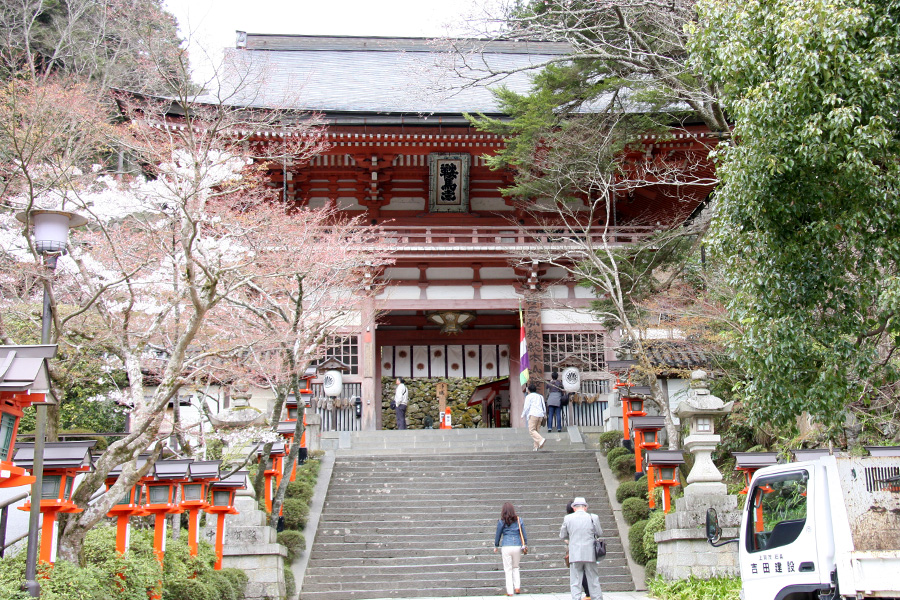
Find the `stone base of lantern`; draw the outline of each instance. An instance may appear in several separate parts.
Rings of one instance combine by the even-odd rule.
[[[739,576],[737,543],[714,547],[708,543],[705,534],[706,509],[716,508],[722,528],[722,539],[737,538],[741,512],[737,508],[737,497],[732,495],[699,493],[701,489],[691,490],[694,484],[685,488],[685,496],[676,500],[675,509],[666,516],[666,529],[654,535],[658,545],[657,572],[666,580],[684,579],[693,576],[704,579],[721,576]]]
[[[276,531],[268,526],[266,513],[257,509],[257,501],[250,490],[237,491],[234,504],[240,514],[226,516],[222,568],[237,568],[243,570],[249,578],[244,598],[248,600],[279,599],[284,598],[286,593],[284,571],[287,552],[285,547],[276,542]],[[211,544],[215,544],[216,523],[217,519],[208,517],[202,534]]]

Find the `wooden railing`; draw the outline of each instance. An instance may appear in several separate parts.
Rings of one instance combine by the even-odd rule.
[[[565,245],[574,242],[584,242],[589,235],[592,246],[599,247],[605,245],[626,245],[635,243],[651,235],[657,230],[653,227],[645,226],[613,227],[604,229],[598,228],[585,234],[569,232],[563,229],[551,229],[540,227],[481,226],[387,226],[381,229],[381,243],[405,246],[446,246],[450,245],[463,249],[470,247],[495,247],[499,250],[506,246],[548,245],[555,244]]]

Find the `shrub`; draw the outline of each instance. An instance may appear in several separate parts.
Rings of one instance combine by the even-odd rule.
[[[665,514],[660,510],[655,510],[650,515],[648,519],[648,523],[645,529],[643,541],[644,549],[645,553],[649,559],[656,559],[658,553],[658,549],[654,534],[665,530]]]
[[[288,529],[298,530],[303,529],[306,525],[309,513],[309,507],[306,502],[296,499],[285,499],[283,503],[283,512],[285,528]]]
[[[277,543],[284,545],[287,549],[287,564],[289,565],[294,562],[301,553],[305,550],[306,544],[304,535],[301,532],[292,530],[285,530],[277,534]]]
[[[285,498],[299,499],[309,504],[310,499],[312,498],[315,486],[315,482],[308,479],[299,479],[288,484],[285,495]]]
[[[648,499],[648,491],[645,477],[644,481],[643,486],[640,480],[636,481],[627,481],[620,484],[616,491],[616,499],[619,503],[623,503],[627,498],[637,498]]]
[[[220,600],[219,594],[205,581],[200,579],[179,579],[165,580],[163,589],[162,600]]]
[[[649,581],[656,577],[657,559],[654,558],[647,561],[645,568],[645,581]]]
[[[207,575],[207,580],[212,592],[216,595],[216,600],[243,600],[243,594],[236,589],[229,578],[218,571],[213,571]]]
[[[739,600],[742,580],[738,577],[716,577],[709,579],[700,579],[692,576],[691,578],[672,581],[666,581],[659,577],[648,581],[648,588],[653,597],[662,600],[703,600],[707,599],[724,600]]]
[[[631,526],[628,536],[631,555],[635,562],[641,565],[645,565],[648,559],[644,551],[643,542],[643,535],[648,521],[645,520],[637,522]]]
[[[620,456],[625,456],[629,455],[633,456],[633,452],[623,447],[619,446],[619,447],[614,448],[607,453],[607,458],[608,462],[612,462],[612,461]]]
[[[308,460],[302,464],[297,466],[297,480],[307,480],[315,482],[317,478],[321,465],[320,460]]]
[[[233,586],[239,593],[241,598],[243,597],[244,591],[249,580],[248,576],[242,570],[235,568],[224,568],[219,572],[230,580]]]
[[[286,597],[293,597],[296,593],[296,581],[293,573],[291,569],[286,566],[284,570],[284,574],[286,593]]]
[[[650,510],[648,502],[641,498],[632,497],[625,499],[622,505],[622,511],[625,521],[630,525],[648,518]]]
[[[613,460],[610,465],[611,470],[620,478],[633,478],[633,474],[635,473],[635,461],[634,456],[629,455],[627,456],[621,456]]]
[[[605,454],[607,454],[613,449],[621,445],[621,441],[623,438],[623,433],[620,431],[608,431],[599,435],[599,441],[600,451]]]

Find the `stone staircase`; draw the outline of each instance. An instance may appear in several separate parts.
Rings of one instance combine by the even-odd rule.
[[[568,589],[568,572],[563,563],[564,547],[558,536],[566,505],[576,494],[587,497],[591,511],[598,514],[607,536],[609,554],[600,564],[603,591],[633,590],[633,584],[594,453],[584,447],[577,432],[550,435],[542,452],[531,452],[531,441],[524,430],[470,429],[466,430],[384,431],[353,434],[350,447],[337,450],[333,473],[300,593],[301,600],[332,600],[354,598],[481,596],[505,594],[501,556],[493,552],[494,532],[503,502],[512,501],[524,522],[529,539],[529,554],[522,559],[522,593],[565,593]]]

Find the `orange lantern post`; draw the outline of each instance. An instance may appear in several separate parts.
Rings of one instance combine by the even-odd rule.
[[[635,466],[635,481],[643,475],[642,455],[644,451],[656,450],[661,446],[659,439],[659,431],[665,427],[665,417],[653,416],[634,416],[631,421],[634,438]],[[650,494],[650,506],[654,508],[654,502],[652,494],[654,485],[654,475],[652,469],[648,464],[648,486]]]
[[[277,429],[277,433],[285,439],[285,454],[289,453],[293,441],[296,425],[296,420],[291,421],[284,421],[280,422]],[[289,481],[295,481],[297,465],[304,463],[308,456],[308,453],[306,445],[305,428],[299,442],[300,446],[297,459],[294,463],[290,476]],[[304,413],[303,418],[303,425],[306,426],[306,416]]]
[[[123,555],[127,552],[130,542],[130,519],[134,516],[145,516],[149,514],[142,505],[141,491],[143,487],[143,479],[127,490],[118,503],[113,506],[107,514],[108,517],[115,518],[117,522],[116,531],[116,549],[118,553]],[[114,485],[121,474],[121,465],[111,470],[105,481],[107,492]],[[150,455],[141,454],[137,460],[137,469],[143,468]]]
[[[39,510],[43,516],[39,561],[51,564],[55,562],[57,543],[57,514],[62,513],[77,513],[83,511],[71,499],[74,480],[79,474],[90,471],[93,465],[90,449],[96,444],[95,440],[74,442],[47,442],[44,449],[43,475]],[[34,463],[34,443],[21,444],[14,457],[15,466],[31,471]],[[18,509],[28,512],[31,508],[32,498]]]
[[[656,484],[664,488],[663,501],[663,509],[664,513],[668,513],[671,507],[671,497],[670,488],[679,484],[677,473],[678,466],[685,463],[682,451],[663,450],[647,451],[647,460],[648,466],[652,467],[657,473],[657,477]]]
[[[16,466],[14,462],[16,436],[23,409],[33,404],[47,404],[46,394],[49,390],[49,373],[47,360],[55,356],[57,349],[57,345],[34,345],[22,346],[0,345],[0,488],[13,487],[33,484],[35,480],[24,468]]]
[[[646,417],[646,412],[644,409],[644,400],[642,396],[646,396],[650,394],[650,389],[646,386],[632,386],[623,388],[622,395],[623,417],[623,434],[628,441],[631,428],[630,420],[639,417]]]
[[[760,468],[773,465],[777,463],[777,452],[731,452],[736,460],[735,470],[744,472],[745,478],[745,488],[738,493],[745,496],[749,490],[749,484],[754,473]]]
[[[190,479],[181,483],[182,491],[182,501],[179,506],[188,513],[188,541],[191,556],[196,556],[198,552],[199,534],[199,511],[205,509],[209,506],[206,500],[208,496],[209,487],[212,482],[219,481],[219,469],[221,461],[195,461],[191,463],[189,469]]]
[[[176,493],[178,484],[189,480],[189,469],[193,459],[171,459],[157,462],[154,466],[154,477],[146,481],[143,507],[146,512],[154,515],[154,553],[162,567],[166,546],[166,528],[165,518],[167,514],[177,514],[184,511],[176,502]]]
[[[234,499],[236,491],[246,489],[246,483],[247,471],[237,471],[227,478],[214,482],[210,485],[211,491],[211,503],[204,509],[207,513],[217,515],[216,537],[215,542],[216,561],[214,566],[214,570],[221,570],[223,557],[225,516],[240,513],[234,506]]]
[[[272,462],[269,468],[264,471],[264,495],[266,510],[270,514],[272,511],[272,479],[275,478],[275,483],[276,487],[280,485],[282,465],[283,459],[286,453],[284,442],[274,442],[272,445],[270,455]],[[262,454],[263,444],[259,444],[257,451],[258,462],[262,465],[263,459]]]

